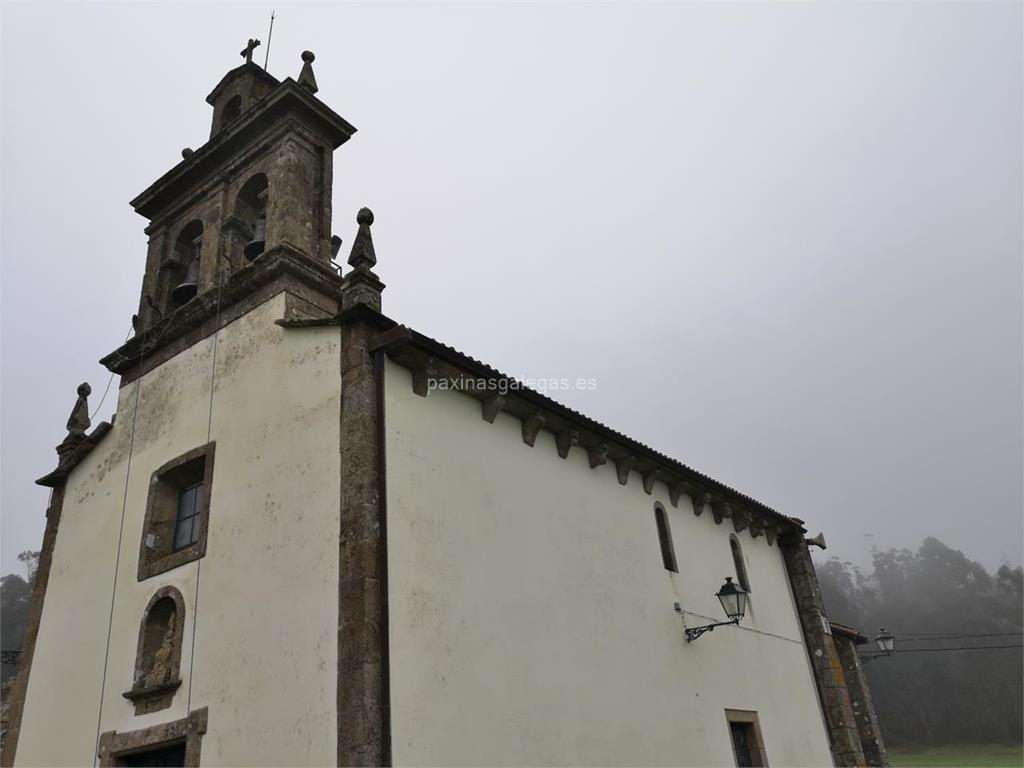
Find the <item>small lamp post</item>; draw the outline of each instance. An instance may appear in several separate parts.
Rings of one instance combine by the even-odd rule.
[[[880,652],[884,653],[886,656],[890,656],[893,651],[895,638],[893,634],[888,632],[883,628],[879,630],[879,633],[874,640]]]
[[[869,651],[860,655],[861,661],[865,663],[872,660],[884,657],[890,657],[894,649],[895,635],[882,628],[874,639],[878,651]]]
[[[692,642],[705,633],[712,631],[715,627],[734,624],[738,624],[744,616],[748,594],[743,588],[733,583],[732,577],[726,577],[725,583],[716,594],[729,621],[716,623],[685,629],[686,638],[687,642]],[[677,604],[677,610],[681,610]]]

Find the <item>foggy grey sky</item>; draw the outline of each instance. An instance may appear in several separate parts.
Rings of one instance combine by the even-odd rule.
[[[900,3],[331,5],[279,3],[268,70],[280,78],[299,74],[301,50],[312,49],[321,98],[360,130],[335,156],[334,229],[350,247],[359,206],[371,206],[385,313],[516,376],[597,378],[598,390],[557,393],[556,398],[827,533],[830,555],[867,563],[870,545],[916,547],[930,534],[991,567],[1022,560],[1022,7],[1020,3]],[[79,381],[91,381],[95,409],[109,375],[96,361],[123,341],[138,300],[146,247],[145,224],[127,202],[208,137],[212,109],[203,101],[251,36],[265,40],[270,4],[2,4],[2,572],[21,570],[16,553],[40,547],[47,491],[32,482],[52,469]],[[117,380],[95,423],[114,409]]]

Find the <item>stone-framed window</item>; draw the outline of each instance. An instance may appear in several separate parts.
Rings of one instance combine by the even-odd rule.
[[[215,443],[211,442],[184,454],[165,464],[153,473],[150,483],[139,555],[138,580],[141,581],[204,556],[206,547],[214,464]]]
[[[199,526],[201,519],[203,482],[198,481],[178,491],[177,512],[173,537],[173,550],[176,552],[195,544],[198,539]]]
[[[668,571],[678,573],[678,567],[668,519],[666,511],[662,504],[656,503],[654,507],[658,535],[664,568]]]
[[[180,665],[185,614],[184,602],[180,592],[174,586],[165,586],[157,591],[150,600],[142,617],[138,640],[132,687],[122,695],[135,703],[135,715],[146,714],[168,708],[171,704],[176,690],[181,686]]]
[[[735,534],[730,534],[730,546],[737,580],[740,586],[748,593],[752,592],[744,555],[738,539]]]
[[[104,768],[115,768],[119,766],[146,765],[178,765],[194,768],[200,765],[202,736],[207,732],[208,709],[204,707],[190,713],[186,718],[133,731],[121,733],[114,731],[103,733],[99,741],[99,765]],[[181,762],[172,763],[173,759]]]
[[[767,768],[768,764],[757,713],[754,711],[727,709],[725,711],[734,757],[738,768]]]

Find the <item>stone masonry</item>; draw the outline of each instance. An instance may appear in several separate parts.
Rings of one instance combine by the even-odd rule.
[[[853,709],[844,678],[842,665],[836,645],[824,613],[822,596],[808,547],[800,534],[789,534],[779,539],[798,612],[822,707],[835,763],[842,767],[866,766],[866,761],[858,733]]]
[[[851,702],[863,752],[867,765],[877,768],[883,768],[889,765],[887,753],[876,712],[864,672],[861,658],[856,649],[858,644],[853,638],[834,633],[834,638],[842,665],[846,686]]]

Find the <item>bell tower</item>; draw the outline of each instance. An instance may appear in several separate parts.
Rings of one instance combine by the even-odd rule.
[[[331,216],[332,152],[351,137],[356,129],[316,97],[317,86],[312,67],[315,54],[305,51],[299,77],[279,80],[251,60],[259,40],[251,40],[241,52],[244,62],[224,75],[205,99],[213,108],[210,139],[196,150],[184,148],[181,161],[130,202],[134,210],[150,221],[145,230],[149,238],[134,338],[101,361],[128,382],[158,363],[164,349],[173,354],[216,329],[210,323],[223,325],[277,292],[286,291],[291,317],[326,317],[338,312],[341,279],[330,263],[338,246],[332,247]]]

